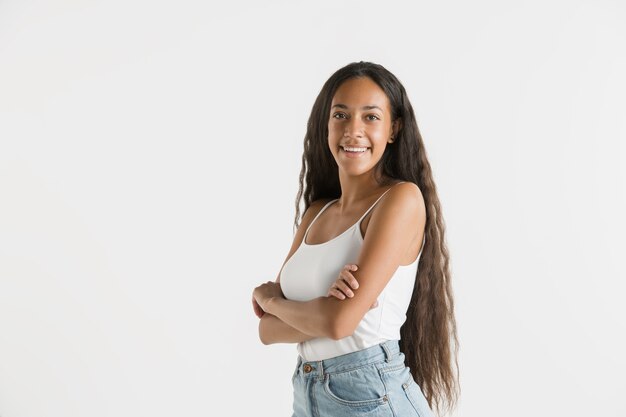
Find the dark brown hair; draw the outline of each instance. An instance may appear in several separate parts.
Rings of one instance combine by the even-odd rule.
[[[454,304],[449,267],[449,254],[445,239],[445,225],[435,183],[413,110],[404,87],[394,75],[379,64],[361,61],[348,64],[338,70],[326,81],[316,99],[307,124],[296,205],[295,228],[299,227],[300,213],[300,201],[303,197],[305,212],[313,202],[319,199],[340,197],[341,191],[337,164],[328,146],[328,125],[331,101],[337,89],[346,80],[358,77],[370,77],[386,94],[391,105],[392,120],[401,119],[400,128],[393,143],[388,145],[375,170],[382,170],[382,177],[412,182],[420,188],[426,205],[425,243],[418,266],[415,285],[407,313],[407,319],[401,329],[400,349],[405,355],[405,361],[415,380],[420,386],[431,408],[439,414],[443,408],[446,413],[454,409],[460,392],[458,377],[458,342],[454,312]],[[452,362],[456,365],[456,376],[453,371]]]

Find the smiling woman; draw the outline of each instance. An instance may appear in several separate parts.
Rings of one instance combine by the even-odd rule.
[[[445,244],[443,216],[425,149],[407,94],[398,79],[381,65],[361,61],[347,65],[334,73],[324,85],[313,106],[305,139],[298,203],[304,194],[305,211],[298,225],[300,204],[296,204],[296,231],[292,245],[275,282],[267,282],[254,289],[252,301],[255,313],[260,318],[259,337],[263,343],[297,343],[298,357],[292,380],[294,391],[293,416],[330,415],[433,416],[432,407],[453,409],[458,395],[458,378],[452,368],[458,348],[447,248]]]
[[[371,79],[367,77],[360,77],[347,80],[338,88],[332,100],[331,115],[328,125],[328,144],[338,164],[340,163],[340,158],[370,158],[367,168],[372,169],[384,153],[387,143],[393,143],[394,132],[397,132],[400,121],[397,117],[392,125],[390,104],[385,92]],[[348,105],[352,102],[369,103],[358,108]]]

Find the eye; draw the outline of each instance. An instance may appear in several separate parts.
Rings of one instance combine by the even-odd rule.
[[[366,117],[373,117],[377,120],[379,120],[378,116],[374,115],[369,115]]]
[[[337,118],[334,116],[341,115],[345,115],[342,113],[335,113],[333,116],[333,118]]]

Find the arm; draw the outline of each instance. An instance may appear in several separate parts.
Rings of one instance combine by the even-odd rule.
[[[333,297],[320,297],[304,302],[292,301],[274,295],[265,302],[264,310],[276,316],[289,325],[302,332],[320,337],[327,337],[337,340],[353,334],[359,323],[390,280],[400,264],[401,259],[416,236],[416,231],[425,224],[426,214],[421,192],[414,183],[399,184],[379,203],[379,207],[373,212],[357,262],[359,270],[353,273],[359,284],[359,292],[352,297],[345,300],[339,300]]]
[[[259,331],[263,344],[282,343],[297,343],[313,339],[315,337],[302,332],[287,324],[279,318],[269,313],[264,313],[261,318]],[[340,300],[345,299],[347,293],[350,298],[354,295],[347,283],[354,288],[358,288],[358,283],[350,271],[358,269],[356,265],[346,265],[333,286],[329,291],[327,297],[332,296]],[[377,307],[377,302],[370,307],[369,309]]]
[[[372,304],[378,297],[393,276],[399,266],[411,243],[421,235],[418,231],[424,229],[426,221],[426,208],[419,188],[414,183],[405,183],[394,186],[380,202],[377,208],[373,211],[356,264],[360,267],[352,273],[359,283],[359,290],[354,296],[335,304],[333,311],[336,330],[337,337],[345,337],[353,334],[358,325]]]
[[[295,328],[280,318],[275,315],[265,311],[260,320],[258,328],[260,341],[265,344],[282,343],[297,343],[319,337],[316,333],[303,332],[301,328]],[[322,207],[330,199],[323,199],[315,202],[306,210],[302,218],[302,222],[298,228],[293,240],[292,245],[286,258],[283,263],[283,267],[289,258],[290,258],[300,245],[304,234],[309,224]],[[275,282],[280,283],[280,271]]]
[[[339,340],[337,328],[336,312],[341,300],[331,297],[320,297],[304,302],[290,300],[280,297],[274,297],[267,301],[266,312],[275,316],[288,325],[305,334],[309,334],[315,337],[325,337]]]
[[[313,339],[315,337],[301,332],[287,324],[277,317],[269,313],[265,313],[260,320],[259,325],[259,335],[263,344],[267,345],[277,343],[298,343]]]

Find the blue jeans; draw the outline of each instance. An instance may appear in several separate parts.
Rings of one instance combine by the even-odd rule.
[[[292,378],[294,397],[292,417],[370,416],[401,417],[408,416],[435,417],[420,387],[413,378],[408,367],[404,363],[405,355],[399,349],[399,340],[390,340],[362,350],[320,361],[305,362],[298,354],[297,365]]]

